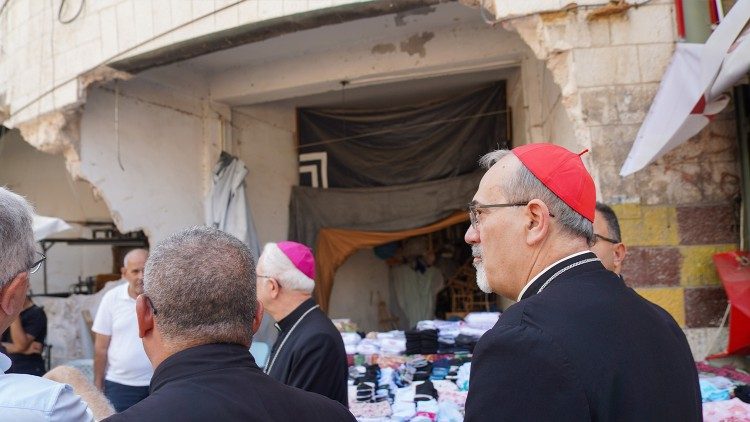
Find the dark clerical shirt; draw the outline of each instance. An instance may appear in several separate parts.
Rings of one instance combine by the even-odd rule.
[[[544,271],[526,290],[520,301],[507,309],[491,330],[484,334],[476,346],[471,366],[470,385],[465,414],[467,422],[506,421],[698,421],[702,419],[701,398],[696,367],[684,333],[668,313],[626,286],[618,276],[606,270],[593,253],[587,252],[563,260]]]
[[[347,362],[345,348],[340,334],[328,317],[317,307],[314,301],[311,297],[276,324],[280,334],[274,345],[266,370],[271,377],[288,385],[324,395],[347,406]]]
[[[289,421],[316,422],[320,421],[355,422],[354,417],[340,404],[327,398],[283,385],[262,373],[245,346],[234,344],[206,344],[180,351],[164,360],[156,369],[152,378],[148,397],[121,413],[109,417],[106,421],[136,421],[140,422],[173,421],[187,422],[196,421]]]

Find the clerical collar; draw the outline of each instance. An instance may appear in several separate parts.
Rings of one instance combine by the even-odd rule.
[[[537,291],[531,288],[532,285],[541,287],[544,283],[559,271],[572,263],[586,259],[596,258],[593,252],[586,250],[569,255],[549,265],[530,280],[529,280],[521,291],[518,296],[517,301],[527,298],[537,293]]]
[[[316,305],[315,300],[311,297],[302,303],[293,311],[288,315],[277,322],[276,327],[278,330],[284,333],[289,331],[290,329],[305,312]]]

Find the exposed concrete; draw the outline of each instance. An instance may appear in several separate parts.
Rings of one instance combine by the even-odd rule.
[[[264,40],[286,34],[359,19],[396,13],[396,25],[405,25],[404,18],[411,15],[423,15],[431,13],[435,10],[427,6],[446,2],[451,0],[402,0],[395,2],[388,0],[380,0],[361,3],[349,4],[321,9],[312,10],[301,14],[289,15],[278,18],[257,22],[185,41],[112,63],[111,67],[132,73],[136,73],[149,68],[168,64],[217,51]]]
[[[61,154],[65,157],[66,167],[75,180],[79,177],[80,156],[79,154],[81,110],[77,108],[72,110],[48,113],[33,120],[22,124],[18,127],[24,139],[37,149],[50,154]]]
[[[423,58],[426,54],[425,44],[429,41],[434,38],[435,34],[432,32],[423,32],[420,34],[416,34],[412,36],[407,40],[400,42],[400,51],[407,53],[410,56],[419,54],[418,55]]]
[[[371,52],[374,54],[384,54],[396,52],[396,48],[395,44],[391,43],[384,43],[380,44],[376,44],[374,47],[373,45]]]
[[[407,25],[406,17],[412,16],[427,15],[436,11],[435,7],[418,7],[413,9],[396,13],[394,20],[396,26],[403,26]]]

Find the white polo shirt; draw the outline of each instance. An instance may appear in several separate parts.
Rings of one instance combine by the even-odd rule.
[[[136,302],[128,293],[128,284],[127,282],[112,289],[104,295],[97,311],[92,330],[99,334],[111,336],[111,341],[107,352],[108,365],[105,376],[106,380],[120,384],[131,386],[148,386],[154,371],[144,350],[142,342],[139,336],[136,314]]]

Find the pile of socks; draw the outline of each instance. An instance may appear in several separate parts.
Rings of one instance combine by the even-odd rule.
[[[438,329],[425,329],[423,330],[410,330],[405,332],[406,344],[405,350],[407,355],[420,354],[434,354],[438,352]]]
[[[464,352],[473,353],[474,348],[479,338],[475,336],[463,334],[459,334],[455,339],[455,343],[454,348],[455,352]]]

